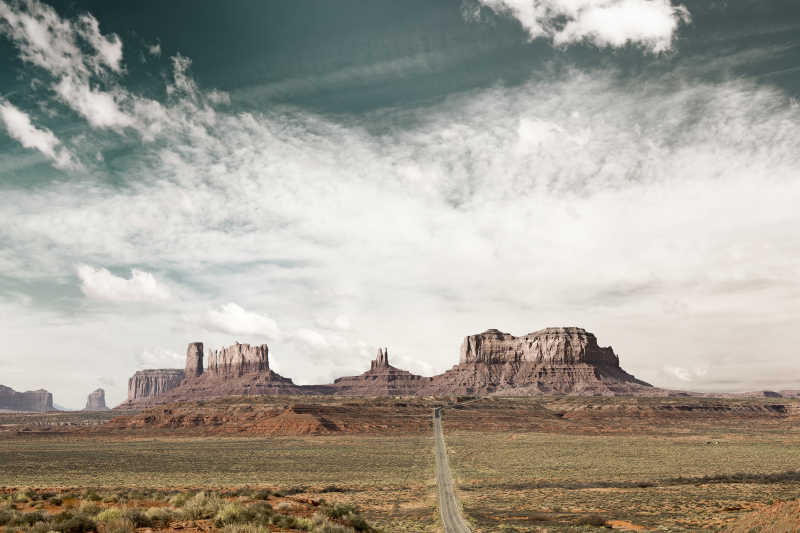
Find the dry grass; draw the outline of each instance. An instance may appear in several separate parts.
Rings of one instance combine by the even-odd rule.
[[[108,508],[125,504],[132,491],[144,491],[139,499],[146,519],[166,521],[150,506],[194,510],[192,519],[227,533],[259,533],[293,525],[249,522],[255,500],[270,502],[277,514],[297,515],[321,530],[335,531],[359,525],[349,506],[357,506],[367,523],[387,533],[439,531],[429,415],[431,408],[456,399],[347,399],[303,400],[276,398],[231,398],[154,411],[156,423],[135,427],[120,419],[103,427],[53,435],[38,430],[18,435],[20,424],[0,435],[0,486],[40,488],[56,492],[96,487],[98,500],[86,495],[88,503]],[[445,428],[452,464],[466,512],[477,532],[585,531],[615,529],[673,531],[716,531],[755,509],[800,497],[800,402],[786,399],[634,398],[490,398],[445,412]],[[323,416],[340,429],[337,434],[322,436],[208,436],[215,432],[240,431],[246,421],[255,432],[274,425],[255,423],[272,411],[284,412],[288,404],[299,415]],[[193,500],[197,491],[214,491],[230,507],[220,516],[210,516],[205,503]],[[114,517],[113,510],[108,517],[120,527],[104,533],[122,533],[137,516]],[[116,502],[105,500],[114,488],[120,487]],[[328,500],[328,517],[317,501]],[[230,488],[250,485],[244,492],[230,492]],[[199,533],[189,524],[182,524],[187,533]],[[31,414],[24,424],[41,423]],[[203,417],[190,416],[198,408]],[[149,417],[136,415],[142,423]]]
[[[395,437],[323,437],[258,439],[250,438],[224,438],[120,441],[114,440],[50,438],[46,439],[0,439],[0,486],[25,487],[127,487],[150,490],[171,490],[176,487],[204,490],[246,485],[265,487],[295,498],[329,501],[359,507],[369,522],[386,531],[432,532],[436,505],[431,437],[422,435]]]
[[[639,437],[518,433],[514,434],[480,434],[461,432],[448,435],[447,441],[464,508],[476,526],[475,532],[495,531],[501,523],[508,528],[519,527],[518,531],[574,531],[593,515],[603,519],[660,531],[715,531],[743,513],[773,501],[795,498],[800,494],[800,473],[788,469],[800,466],[800,438],[779,433],[747,435],[737,431],[729,433]]]

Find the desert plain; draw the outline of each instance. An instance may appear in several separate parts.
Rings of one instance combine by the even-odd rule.
[[[377,398],[235,396],[220,399],[153,406],[143,410],[94,413],[4,414],[0,417],[0,517],[2,532],[91,531],[345,531],[442,532],[438,509],[431,414],[435,407],[450,406],[442,417],[448,457],[465,518],[474,532],[647,531],[795,531],[800,483],[800,432],[797,425],[800,402],[794,398],[620,397],[411,397]],[[63,521],[75,522],[71,531]]]

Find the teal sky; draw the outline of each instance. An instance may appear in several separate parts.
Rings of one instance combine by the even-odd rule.
[[[127,377],[139,367],[180,367],[186,343],[200,339],[213,347],[239,342],[268,342],[276,370],[300,383],[320,383],[365,369],[377,346],[388,346],[395,365],[429,375],[454,365],[463,336],[493,327],[519,334],[555,325],[579,325],[596,333],[601,344],[613,344],[627,370],[656,385],[697,390],[798,389],[799,366],[790,334],[800,326],[800,38],[800,7],[793,1],[550,0],[206,2],[0,2],[0,330],[6,346],[0,354],[0,383],[21,390],[46,387],[60,404],[79,408],[89,392],[103,385],[112,404],[124,400]]]

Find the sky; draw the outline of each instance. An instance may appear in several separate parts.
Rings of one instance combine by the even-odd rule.
[[[80,408],[91,390],[103,387],[112,406],[126,399],[128,377],[139,368],[182,368],[187,343],[202,340],[210,349],[241,342],[269,344],[272,369],[304,385],[366,370],[378,347],[387,345],[393,365],[429,376],[455,365],[462,337],[494,327],[519,336],[548,326],[583,326],[619,355],[624,369],[657,386],[702,392],[800,388],[796,335],[800,325],[800,7],[795,0],[488,0],[187,1],[0,1],[0,383],[21,390],[47,388],[61,406]]]

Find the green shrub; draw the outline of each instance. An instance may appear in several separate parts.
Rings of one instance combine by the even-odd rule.
[[[166,528],[174,518],[173,514],[169,509],[161,507],[151,507],[146,511],[145,515],[149,521],[151,527],[159,527]]]
[[[135,533],[135,528],[129,520],[121,519],[106,522],[104,529],[104,533]]]
[[[51,524],[48,522],[37,522],[27,529],[27,533],[48,533],[51,529]]]
[[[318,513],[314,515],[312,522],[312,526],[310,530],[313,533],[355,533],[352,528],[331,522],[322,514]]]
[[[61,497],[57,496],[53,496],[48,499],[49,503],[54,506],[58,506],[62,505],[63,501]]]
[[[4,526],[9,524],[15,522],[17,518],[20,513],[12,509],[2,509],[0,512],[0,526]]]
[[[214,519],[214,523],[215,527],[220,528],[230,524],[250,522],[254,517],[248,508],[246,508],[237,503],[228,503],[218,511]]]
[[[579,518],[577,522],[578,525],[586,525],[598,527],[603,527],[607,525],[607,519],[597,514],[592,514]]]
[[[7,522],[7,525],[12,527],[19,526],[31,526],[38,522],[44,522],[48,520],[48,517],[40,511],[34,511],[36,512],[24,513],[14,513]]]
[[[358,510],[355,506],[338,503],[331,504],[323,503],[320,507],[320,512],[327,517],[331,519],[339,519],[350,514],[358,514]]]
[[[267,500],[272,494],[271,490],[266,489],[262,489],[257,491],[256,491],[252,494],[253,499],[260,500]]]
[[[101,506],[93,501],[82,501],[78,508],[80,512],[90,515],[96,515],[104,509]]]
[[[101,496],[97,494],[98,493],[93,490],[88,490],[85,495],[83,499],[94,502],[98,502],[102,500]]]
[[[172,505],[176,507],[182,507],[188,502],[192,495],[189,493],[179,493],[170,497],[168,501]]]
[[[359,515],[351,513],[352,514],[347,515],[346,520],[347,525],[359,532],[367,532],[371,531],[371,527],[367,523],[365,519]]]
[[[66,513],[62,513],[62,520],[57,520],[52,526],[52,530],[64,533],[84,533],[97,531],[97,525],[92,519],[82,514],[71,515],[71,513]],[[67,517],[63,516],[66,514],[69,516]]]
[[[133,526],[134,528],[147,527],[151,527],[151,521],[145,513],[141,509],[137,508],[128,508],[123,510],[122,515],[122,519],[129,521]]]
[[[321,490],[320,493],[333,493],[346,492],[346,489],[339,487],[335,485],[328,485]]]
[[[183,512],[184,519],[191,520],[204,519],[214,517],[221,507],[221,502],[217,496],[212,494],[210,495],[204,492],[199,492],[184,505]]]
[[[278,527],[289,529],[298,529],[298,523],[297,519],[293,516],[280,514],[276,514],[271,517],[271,523]]]
[[[274,513],[272,506],[266,502],[256,502],[248,507],[248,511],[252,516],[252,520],[259,523],[265,524],[269,523],[271,518]]]
[[[107,523],[105,522],[120,521],[123,517],[123,510],[117,507],[113,507],[104,510],[100,512],[95,516],[95,521]]]
[[[222,530],[223,533],[268,533],[268,530],[262,526],[253,524],[227,524]]]

